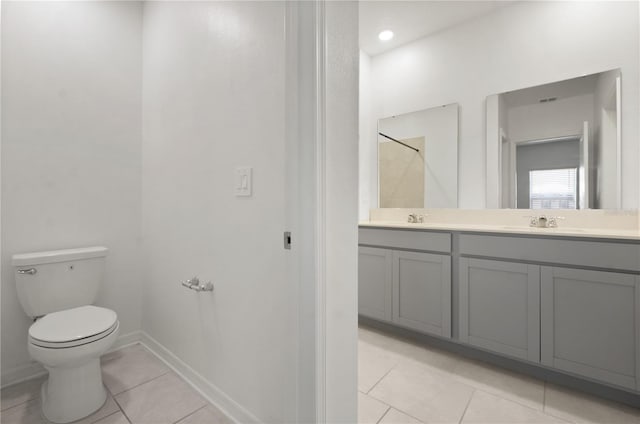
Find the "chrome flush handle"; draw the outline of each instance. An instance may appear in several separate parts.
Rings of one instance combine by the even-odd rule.
[[[17,270],[18,274],[26,274],[33,275],[37,273],[37,269],[35,268],[29,268],[27,269],[19,269]]]

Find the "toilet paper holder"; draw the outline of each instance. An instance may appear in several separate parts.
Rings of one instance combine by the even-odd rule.
[[[182,286],[186,287],[190,289],[198,292],[207,291],[213,291],[214,287],[212,282],[208,282],[201,284],[198,277],[194,277],[190,279],[182,282]]]

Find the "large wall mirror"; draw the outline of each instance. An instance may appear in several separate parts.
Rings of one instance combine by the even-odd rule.
[[[369,219],[371,209],[393,207],[460,208],[468,209],[529,208],[636,210],[640,207],[640,74],[639,3],[627,1],[460,1],[361,1],[359,78],[360,112],[360,219]],[[425,115],[444,111],[432,106],[453,104],[459,117],[455,142],[442,142],[442,153],[430,154],[430,127],[424,132],[393,133],[409,112],[422,111]],[[425,136],[424,168],[405,166],[415,152],[379,135],[379,131],[412,145]],[[382,30],[395,32],[394,39],[380,39]],[[395,160],[383,149],[401,149]],[[395,124],[394,130],[383,128]]]
[[[442,106],[382,119],[378,120],[378,166],[379,208],[457,208],[458,186],[458,104],[450,104]]]
[[[493,95],[487,98],[487,147],[495,146],[498,151],[496,167],[493,171],[497,174],[497,204],[504,208],[533,209],[621,209],[621,71],[617,69],[609,71]]]

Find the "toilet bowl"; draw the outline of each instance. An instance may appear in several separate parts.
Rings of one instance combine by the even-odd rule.
[[[42,386],[42,412],[45,418],[54,423],[67,423],[81,419],[98,410],[105,403],[107,394],[102,382],[100,358],[114,343],[119,333],[119,322],[116,313],[109,309],[92,305],[97,297],[98,289],[103,279],[105,259],[108,249],[103,246],[21,254],[12,256],[18,299],[26,314],[36,320],[29,329],[28,351],[33,359],[41,363],[49,372],[48,378]]]
[[[34,323],[29,330],[29,352],[32,358],[42,364],[49,372],[49,377],[42,387],[42,412],[49,421],[56,423],[67,423],[88,416],[102,406],[106,399],[106,391],[102,383],[100,358],[113,344],[119,335],[119,324],[116,313],[108,309],[89,305],[48,314]]]

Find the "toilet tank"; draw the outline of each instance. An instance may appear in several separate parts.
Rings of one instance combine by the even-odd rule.
[[[91,304],[95,301],[99,287],[103,280],[105,259],[108,252],[107,247],[92,247],[20,254],[13,255],[12,260],[18,297],[22,307],[29,317],[37,317],[58,311]]]

